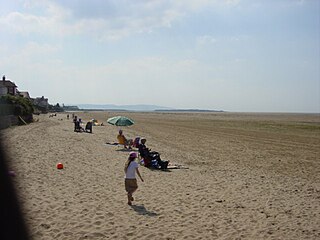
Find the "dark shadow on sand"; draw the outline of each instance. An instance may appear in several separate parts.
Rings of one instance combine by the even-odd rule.
[[[169,169],[157,169],[150,167],[145,167],[151,171],[156,171],[167,172],[171,172],[171,170]]]
[[[133,205],[130,207],[140,215],[144,215],[152,217],[158,216],[158,214],[154,212],[149,211],[142,205]]]
[[[118,149],[115,151],[120,152],[130,152],[134,150],[126,148],[120,148],[122,149]]]
[[[145,167],[151,171],[158,171],[165,172],[169,173],[177,170],[185,169],[189,169],[189,167],[186,167],[180,166],[176,168],[161,169],[157,169],[150,167]]]

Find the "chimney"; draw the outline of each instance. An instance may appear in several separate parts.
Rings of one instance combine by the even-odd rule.
[[[6,78],[5,75],[3,75],[2,79],[4,82]]]

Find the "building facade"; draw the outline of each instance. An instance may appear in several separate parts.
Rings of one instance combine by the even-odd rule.
[[[1,81],[0,82],[0,96],[9,94],[12,95],[16,95],[17,93],[17,87],[14,83],[9,80],[8,79],[7,81],[5,76],[3,76]]]

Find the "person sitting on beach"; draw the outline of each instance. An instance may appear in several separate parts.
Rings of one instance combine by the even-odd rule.
[[[144,165],[146,167],[152,167],[157,169],[161,168],[162,169],[167,169],[169,162],[170,161],[165,161],[161,160],[159,152],[151,151],[151,149],[147,148],[145,144],[146,143],[146,139],[145,138],[141,138],[141,141],[139,147],[139,153],[142,159],[143,159]]]
[[[80,123],[78,121],[74,121],[74,132],[80,132],[81,130]]]
[[[136,148],[139,148],[140,142],[140,138],[138,135],[133,141],[133,142],[132,146]]]
[[[84,130],[81,126],[81,122],[79,121],[74,121],[74,131],[77,132],[83,132]]]
[[[88,121],[85,128],[85,131],[88,132],[92,133],[92,122],[90,121]]]
[[[140,156],[143,160],[144,164],[145,167],[149,167],[151,164],[150,158],[148,157],[149,155],[149,153],[151,149],[147,148],[145,144],[146,143],[146,139],[145,138],[141,138],[140,141],[140,143],[138,147],[139,152]]]
[[[132,144],[132,142],[133,144],[132,139],[128,139],[123,135],[123,131],[121,130],[119,130],[119,133],[117,137],[118,141],[119,144],[124,145],[125,148],[131,149]]]

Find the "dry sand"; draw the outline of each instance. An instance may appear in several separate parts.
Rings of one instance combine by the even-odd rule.
[[[115,142],[118,127],[109,125],[93,127],[93,134],[73,132],[73,124],[63,113],[51,119],[46,115],[35,116],[39,121],[26,126],[13,127],[2,131],[10,158],[10,165],[17,175],[14,180],[33,239],[214,239],[320,239],[320,115],[286,114],[183,113],[119,113],[131,117],[136,121],[135,125],[123,128],[125,135],[129,137],[142,136],[147,138],[147,146],[160,152],[163,159],[188,167],[188,169],[177,169],[169,171],[156,171],[141,167],[140,170],[145,180],[144,184],[138,180],[139,188],[135,194],[135,201],[132,207],[127,205],[124,187],[123,168],[128,152],[117,146],[106,145],[105,142]],[[114,112],[86,112],[76,114],[85,121],[94,118],[105,122],[107,118],[119,114]],[[56,165],[59,161],[64,164],[64,170],[57,170]]]

